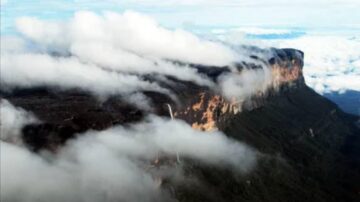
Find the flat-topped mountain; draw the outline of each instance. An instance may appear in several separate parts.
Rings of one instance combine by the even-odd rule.
[[[202,85],[165,75],[166,80],[156,74],[143,75],[144,80],[157,81],[163,88],[171,90],[171,94],[145,90],[140,92],[151,102],[151,109],[145,109],[128,101],[121,95],[114,95],[102,98],[80,89],[62,89],[48,86],[15,88],[10,91],[2,89],[1,96],[12,104],[34,114],[41,122],[26,125],[22,129],[22,137],[27,147],[36,152],[47,150],[56,153],[70,140],[89,130],[101,131],[117,125],[125,126],[138,123],[150,114],[183,120],[193,128],[202,131],[221,131],[229,137],[246,143],[258,151],[257,166],[246,174],[238,174],[191,159],[183,159],[184,175],[196,179],[196,182],[179,184],[169,179],[162,179],[160,186],[169,191],[175,200],[182,201],[274,201],[278,202],[283,201],[358,201],[360,197],[360,130],[357,122],[359,118],[342,112],[335,104],[316,93],[305,84],[302,72],[304,54],[300,51],[292,49],[272,49],[273,56],[265,59],[254,55],[251,61],[240,62],[229,66],[220,67],[174,62],[178,65],[187,66],[194,69],[204,77],[217,83],[221,83],[223,78],[235,75],[247,75],[247,72],[256,72],[264,63],[270,67],[266,73],[272,79],[266,82],[267,91],[260,91],[240,99],[233,99],[220,91],[217,87]],[[155,163],[155,167],[164,164],[171,164],[166,159]]]

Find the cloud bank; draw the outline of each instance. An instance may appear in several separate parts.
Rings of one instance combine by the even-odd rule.
[[[155,84],[142,79],[141,75],[154,73],[172,76],[181,80],[192,81],[201,85],[212,86],[213,82],[196,73],[195,69],[185,66],[176,65],[168,60],[215,65],[224,65],[229,64],[235,60],[235,52],[221,44],[203,40],[187,32],[179,30],[171,31],[161,27],[152,19],[139,13],[127,12],[123,14],[107,13],[101,16],[91,12],[77,12],[73,19],[67,22],[48,22],[26,17],[17,20],[17,26],[19,30],[28,41],[24,41],[11,36],[2,38],[5,42],[1,52],[2,57],[1,64],[2,68],[1,83],[7,86],[18,86],[22,87],[46,85],[67,88],[74,87],[92,91],[98,94],[114,94],[129,93],[140,90],[165,91]]]
[[[55,58],[48,55],[35,53],[35,54],[24,53],[22,54],[6,54],[2,55],[1,66],[2,66],[1,79],[1,84],[5,86],[30,87],[39,86],[60,87],[65,89],[78,88],[84,89],[98,94],[99,95],[124,94],[133,92],[137,90],[151,90],[163,92],[167,90],[160,88],[157,84],[141,80],[139,77],[131,75],[119,74],[115,72],[109,72],[101,69],[94,65],[81,63],[78,58],[73,57],[67,58]]]
[[[195,130],[182,121],[168,120],[153,116],[145,122],[133,125],[129,129],[119,126],[100,132],[90,131],[80,135],[78,139],[72,140],[56,154],[43,153],[37,154],[33,153],[21,146],[1,141],[1,201],[25,201],[29,202],[50,201],[59,202],[66,201],[70,202],[127,201],[172,201],[171,195],[162,184],[162,179],[175,180],[175,183],[184,183],[185,177],[182,173],[182,167],[186,159],[194,159],[221,168],[229,168],[236,172],[246,172],[253,167],[256,161],[256,154],[252,149],[241,143],[228,138],[220,132],[207,133]],[[169,157],[170,161],[155,163],[156,158]],[[13,128],[19,123],[7,122],[7,128]],[[180,156],[181,162],[177,162],[176,155]]]
[[[198,63],[210,65],[224,65],[228,64],[236,59],[235,53],[220,44],[202,40],[188,32],[180,30],[171,31],[161,27],[153,19],[139,13],[127,11],[121,15],[113,12],[105,12],[102,17],[92,12],[81,11],[76,13],[73,19],[69,22],[64,24],[60,23],[53,23],[45,22],[32,18],[25,17],[17,20],[17,27],[20,32],[30,39],[47,47],[53,48],[64,49],[74,55],[88,57],[94,46],[106,52],[110,50],[117,51],[118,55],[127,54],[125,57],[132,55],[135,57],[139,55],[150,58],[170,59],[193,63]],[[141,58],[130,58],[129,61],[133,60]],[[104,61],[96,57],[98,62]],[[90,47],[89,52],[83,52]],[[128,66],[131,64],[126,64],[123,66]]]
[[[221,44],[203,40],[187,32],[179,30],[171,31],[161,27],[152,19],[139,13],[127,12],[123,14],[107,13],[101,16],[91,12],[77,12],[73,19],[67,22],[49,22],[27,17],[22,18],[17,21],[17,25],[25,40],[14,37],[2,37],[1,56],[1,85],[7,87],[20,87],[49,86],[63,88],[79,88],[103,96],[117,94],[128,94],[146,90],[171,94],[167,90],[162,88],[157,84],[144,79],[142,75],[153,74],[159,74],[171,76],[182,80],[195,82],[200,85],[213,86],[213,82],[196,72],[196,70],[185,65],[175,65],[172,61],[218,65],[230,64],[235,58],[235,52]]]
[[[249,69],[241,74],[234,68],[230,68],[235,75],[223,77],[219,84],[199,72],[195,69],[188,64],[197,64],[215,66],[233,66],[235,62],[243,61],[251,63],[260,63],[250,57],[252,51],[242,48],[234,48],[215,41],[204,40],[188,32],[181,30],[171,30],[161,27],[151,18],[136,12],[128,11],[122,14],[106,12],[101,15],[86,11],[81,11],[76,13],[71,20],[60,22],[49,22],[30,17],[24,17],[17,20],[17,27],[23,38],[9,37],[3,37],[4,43],[1,48],[1,72],[1,85],[7,87],[26,87],[47,86],[65,89],[79,88],[101,96],[114,95],[125,95],[129,97],[138,97],[140,91],[155,91],[168,94],[175,99],[170,89],[165,89],[155,80],[146,79],[148,75],[159,76],[170,76],[179,80],[188,81],[215,89],[220,89],[225,97],[243,99],[259,92],[264,92],[270,85],[271,76],[268,72],[269,65],[264,63],[259,64],[262,69],[254,71]],[[258,56],[267,60],[269,54],[259,54]],[[138,105],[148,109],[140,100]],[[175,63],[179,61],[184,64]],[[161,79],[166,81],[167,77]]]

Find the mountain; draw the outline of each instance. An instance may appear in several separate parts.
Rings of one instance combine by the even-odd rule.
[[[204,131],[221,130],[229,137],[246,143],[257,150],[258,162],[254,169],[245,174],[235,173],[228,169],[209,165],[192,159],[181,159],[185,177],[196,180],[178,184],[171,179],[162,179],[161,186],[179,201],[300,201],[358,201],[360,197],[360,140],[359,117],[342,112],[335,104],[316,93],[305,84],[302,72],[304,54],[300,51],[292,49],[273,49],[275,56],[264,62],[270,64],[272,77],[270,90],[247,97],[239,103],[225,97],[217,89],[167,76],[168,82],[161,82],[157,76],[152,74],[143,77],[148,81],[156,80],[164,87],[172,90],[178,99],[172,99],[169,95],[151,91],[142,91],[150,99],[154,109],[150,112],[126,101],[120,96],[113,96],[101,99],[80,89],[63,89],[46,86],[34,88],[17,88],[10,91],[1,90],[1,97],[15,105],[33,113],[42,122],[22,127],[22,137],[28,148],[35,152],[39,152],[45,149],[55,153],[69,140],[90,129],[100,131],[116,125],[128,125],[142,121],[147,114],[152,113],[165,117],[172,116],[176,119],[182,119],[196,129]],[[171,61],[179,65],[187,65],[214,81],[219,81],[225,75],[229,74],[231,68],[236,68],[240,73],[261,68],[258,64],[249,62],[238,63],[231,67],[212,67],[196,64],[188,64],[177,61]],[[166,158],[155,164],[167,164]],[[254,55],[253,59],[261,61],[262,59]],[[251,51],[261,51],[255,48]]]

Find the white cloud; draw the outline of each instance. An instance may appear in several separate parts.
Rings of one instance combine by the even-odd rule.
[[[91,12],[83,12],[76,13],[73,19],[67,22],[48,22],[29,17],[20,18],[17,22],[17,26],[20,32],[35,43],[38,49],[44,51],[57,52],[61,54],[70,54],[78,58],[81,63],[90,63],[100,67],[122,72],[143,74],[158,73],[173,76],[182,80],[191,81],[195,82],[201,85],[214,85],[211,81],[196,73],[196,70],[185,66],[177,66],[163,59],[179,60],[177,61],[216,65],[224,65],[229,64],[236,59],[236,53],[221,44],[203,40],[187,32],[179,30],[171,31],[161,27],[152,19],[146,16],[133,12],[126,12],[122,15],[109,12],[101,16]]]
[[[79,202],[83,201],[96,202],[101,201],[108,202],[116,200],[127,201],[156,201],[160,199],[160,190],[156,188],[156,184],[149,174],[147,174],[132,162],[125,158],[120,158],[114,153],[108,149],[101,146],[90,147],[94,150],[89,151],[86,147],[74,154],[73,161],[62,157],[57,159],[50,159],[51,162],[21,147],[1,142],[1,201],[24,201],[31,202],[48,201],[61,202],[65,201],[72,202]]]
[[[84,134],[77,139],[70,142],[56,155],[45,155],[41,156],[30,152],[24,148],[6,143],[1,141],[1,201],[26,201],[30,202],[49,201],[59,202],[64,200],[69,202],[90,201],[160,201],[165,198],[169,199],[169,194],[158,186],[161,178],[176,178],[180,184],[182,177],[181,172],[182,164],[175,166],[176,154],[179,154],[182,161],[186,158],[194,159],[223,168],[229,167],[238,172],[247,172],[255,163],[255,152],[243,144],[227,138],[226,136],[219,132],[207,133],[194,130],[184,122],[166,120],[156,117],[150,117],[147,122],[134,125],[130,128],[116,127],[100,132],[91,131]],[[159,167],[151,166],[150,161],[154,161],[159,154],[173,158],[174,163],[166,163]]]
[[[12,36],[1,36],[0,39],[1,40],[0,47],[1,54],[10,53],[15,53],[22,52],[25,50],[26,46],[26,41],[18,37]]]
[[[2,54],[1,59],[1,75],[0,75],[2,87],[9,86],[27,87],[36,86],[50,86],[68,89],[69,88],[80,88],[97,94],[103,96],[115,94],[125,94],[140,90],[151,90],[163,92],[168,92],[160,87],[155,83],[151,83],[143,80],[136,76],[121,74],[104,70],[94,65],[83,63],[76,58],[72,57],[66,58],[61,57],[57,58],[46,54],[30,53],[20,53],[18,54]]]
[[[45,22],[31,18],[22,18],[17,21],[17,26],[20,32],[31,39],[46,46],[60,49],[64,48],[77,56],[80,53],[76,51],[76,46],[83,46],[88,44],[98,46],[119,51],[133,53],[138,55],[153,58],[180,60],[186,62],[199,63],[213,65],[226,65],[236,60],[236,54],[229,49],[217,43],[202,40],[191,33],[181,30],[170,31],[158,25],[153,19],[138,13],[128,11],[121,15],[116,13],[107,12],[102,16],[96,15],[95,13],[82,11],[76,13],[72,21],[66,24]]]
[[[272,86],[273,82],[272,79],[272,75],[270,69],[265,67],[261,69],[255,70],[249,70],[245,69],[239,74],[233,74],[235,73],[225,75],[220,78],[220,87],[225,97],[229,99],[236,98],[238,103],[244,101],[248,98],[258,93],[265,93],[268,88]]]
[[[21,144],[21,128],[27,124],[35,123],[38,122],[37,118],[30,113],[27,112],[21,108],[14,107],[11,103],[4,99],[0,99],[0,139],[3,141],[9,141],[15,143]]]

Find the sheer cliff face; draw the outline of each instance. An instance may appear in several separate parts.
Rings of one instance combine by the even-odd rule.
[[[253,95],[244,100],[240,100],[235,97],[227,98],[212,89],[207,89],[201,88],[189,99],[182,101],[185,103],[181,108],[176,110],[174,117],[186,120],[194,128],[205,131],[209,131],[216,130],[218,122],[227,118],[232,115],[236,115],[243,110],[253,109],[265,104],[261,101],[268,96],[268,94],[278,93],[279,95],[284,88],[293,89],[305,86],[302,73],[303,63],[303,53],[297,50],[289,49],[275,50],[275,56],[271,58],[264,64],[268,66],[270,71],[269,82],[264,81],[265,89],[254,90]],[[239,71],[231,74],[242,74],[244,67],[255,69],[260,67],[249,64],[243,63]]]

